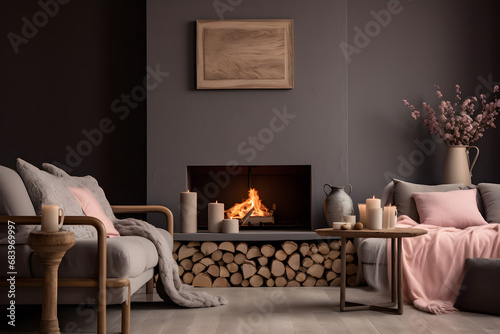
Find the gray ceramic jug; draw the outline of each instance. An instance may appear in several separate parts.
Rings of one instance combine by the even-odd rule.
[[[352,190],[352,186],[349,184],[345,186],[337,187],[325,184],[323,189],[327,197],[324,203],[325,218],[329,227],[333,227],[333,222],[343,222],[344,220],[343,215],[352,215],[354,211],[353,210],[353,203],[351,198],[349,195]],[[331,189],[327,192],[326,187]],[[348,191],[345,190],[349,187]]]

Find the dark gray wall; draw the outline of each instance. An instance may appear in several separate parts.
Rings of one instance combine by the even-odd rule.
[[[141,83],[146,73],[146,29],[145,2],[138,0],[119,1],[73,0],[61,6],[56,14],[54,6],[49,9],[55,14],[44,25],[43,16],[48,17],[36,1],[0,1],[0,26],[2,39],[0,45],[1,88],[0,111],[0,164],[15,168],[15,158],[20,157],[38,166],[42,163],[56,161],[67,165],[67,145],[76,151],[80,143],[86,139],[82,131],[96,129],[103,118],[108,118],[114,126],[114,131],[104,135],[101,142],[81,152],[91,152],[71,168],[74,175],[93,174],[103,187],[112,203],[146,203],[146,107],[145,102],[139,104],[124,121],[111,111],[111,103],[123,93],[129,94],[132,88]],[[6,36],[11,32],[22,36],[23,16],[32,24],[34,14],[39,21],[38,33],[25,44],[20,44],[17,55]]]
[[[148,5],[148,65],[161,64],[162,69],[171,73],[163,85],[148,94],[148,202],[170,205],[178,218],[179,193],[186,190],[186,165],[224,165],[233,159],[242,165],[303,164],[312,165],[312,196],[313,226],[320,226],[324,219],[322,208],[325,195],[321,189],[324,183],[347,184],[347,149],[346,62],[337,44],[345,38],[346,16],[346,1],[243,1],[231,11],[224,14],[225,19],[263,18],[294,18],[294,43],[295,89],[288,90],[195,90],[195,19],[219,19],[211,1],[163,1],[149,0]],[[287,112],[297,116],[280,132],[275,134],[274,138],[253,160],[249,153],[240,154],[237,147],[250,136],[256,135],[264,128],[269,127],[270,120],[274,117],[273,108],[281,111],[286,107]]]
[[[386,176],[396,176],[412,181],[431,184],[441,182],[445,156],[445,144],[434,144],[434,153],[424,153],[414,141],[429,141],[431,137],[428,129],[423,124],[422,120],[414,121],[401,101],[404,97],[417,106],[425,101],[437,106],[434,85],[438,83],[451,100],[455,84],[461,84],[464,97],[477,91],[488,93],[482,78],[498,78],[494,61],[498,59],[499,51],[492,1],[465,1],[441,0],[437,1],[400,1],[400,13],[393,15],[389,24],[381,29],[380,33],[371,38],[370,43],[357,54],[353,54],[349,67],[349,83],[348,87],[349,101],[349,180],[357,191],[353,197],[358,202],[373,194],[379,194],[386,182]],[[497,144],[500,138],[499,130],[491,129],[486,132],[485,137],[476,143],[482,151],[474,171],[473,182],[499,182]],[[367,24],[374,21],[371,11],[387,10],[388,1],[348,1],[348,29],[349,43],[354,44],[357,26],[364,31]]]
[[[430,139],[428,131],[420,122],[413,121],[400,99],[406,98],[416,104],[424,101],[435,102],[433,83],[441,85],[444,91],[451,94],[455,82],[462,85],[464,93],[473,92],[480,83],[477,77],[495,75],[499,67],[492,61],[498,57],[494,1],[401,1],[390,22],[372,33],[369,44],[353,54],[349,65],[342,52],[342,42],[356,46],[356,26],[362,30],[375,19],[370,11],[380,12],[395,1],[293,1],[289,0],[263,1],[243,1],[224,14],[224,19],[263,18],[293,18],[295,23],[295,88],[291,90],[231,90],[195,91],[195,19],[219,19],[211,1],[179,1],[149,0],[147,9],[148,27],[148,65],[159,65],[171,74],[161,86],[148,94],[148,202],[166,204],[174,210],[178,222],[179,192],[186,190],[186,165],[221,165],[233,160],[243,164],[312,164],[313,227],[324,226],[323,209],[324,194],[321,189],[324,183],[339,185],[353,184],[353,201],[359,202],[374,194],[378,195],[386,183],[386,176],[397,176],[422,183],[439,183],[444,162],[444,144],[437,145],[434,153],[425,156],[423,163],[411,171],[400,169],[401,161],[414,159],[419,153],[415,140]],[[290,113],[297,115],[252,162],[246,161],[247,155],[238,154],[238,145],[268,125],[275,108],[281,109],[286,105]],[[499,161],[494,154],[499,132],[491,129],[479,143],[482,153],[475,172],[474,182],[500,180],[495,167]]]

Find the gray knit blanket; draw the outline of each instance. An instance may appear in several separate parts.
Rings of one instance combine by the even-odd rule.
[[[114,221],[115,227],[122,236],[141,236],[148,239],[154,244],[158,252],[159,261],[159,279],[156,286],[158,294],[166,301],[169,299],[179,306],[194,308],[205,307],[212,307],[227,304],[226,298],[213,296],[203,291],[198,291],[190,285],[184,284],[179,277],[178,266],[172,256],[172,251],[169,247],[166,240],[157,229],[156,227],[146,222],[131,218]]]

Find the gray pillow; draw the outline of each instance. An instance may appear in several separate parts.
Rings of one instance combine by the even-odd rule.
[[[21,159],[17,159],[17,169],[19,174],[23,180],[37,215],[41,215],[42,204],[49,203],[58,204],[63,209],[66,216],[84,216],[80,203],[61,180],[61,179],[46,172],[41,170]],[[75,233],[75,238],[82,239],[97,238],[97,232],[92,226],[84,225],[64,225],[63,229],[67,231],[71,231]]]
[[[498,285],[498,279],[500,276],[500,259],[470,258],[465,261],[465,275],[458,295],[454,305],[456,308],[464,311],[500,315],[500,285]]]
[[[417,222],[420,223],[419,217],[414,198],[413,198],[412,194],[416,192],[443,192],[456,190],[460,190],[465,184],[444,184],[431,186],[411,183],[396,179],[393,179],[394,183],[394,203],[397,207],[398,212],[398,216],[406,215]]]
[[[478,187],[483,202],[486,219],[489,223],[500,223],[500,184],[480,183]]]
[[[97,200],[102,208],[107,217],[113,222],[117,220],[113,212],[110,204],[103,190],[99,185],[97,180],[91,176],[87,176],[79,177],[70,175],[63,170],[53,165],[48,163],[42,164],[42,168],[49,173],[60,178],[65,185],[70,187],[85,188],[89,189]]]
[[[21,178],[17,172],[9,168],[0,165],[0,215],[19,216],[35,216],[36,214],[25,186]],[[16,244],[26,244],[29,233],[35,229],[36,225],[19,225],[15,224],[16,240]],[[8,242],[7,237],[7,225],[0,225],[0,244],[5,244]]]

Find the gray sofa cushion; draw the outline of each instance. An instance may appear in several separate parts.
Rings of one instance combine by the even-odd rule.
[[[394,203],[397,207],[398,212],[398,216],[405,215],[409,216],[412,219],[419,223],[420,222],[418,213],[415,202],[412,195],[415,192],[443,192],[462,189],[465,184],[445,184],[432,186],[426,185],[416,184],[395,179],[394,180]]]
[[[500,276],[500,259],[496,259],[476,258],[474,259],[468,258],[465,263],[465,275],[457,298],[454,305],[458,309],[466,311],[490,314],[500,315],[500,288],[498,284],[498,279]]]
[[[377,238],[369,238],[367,239],[355,239],[354,243],[356,246],[358,258],[358,281],[362,283],[366,283],[370,286],[377,289],[384,290],[388,287],[387,258],[387,239]]]
[[[18,173],[11,169],[0,165],[0,215],[21,216],[35,216],[35,211],[23,182]],[[26,243],[28,235],[35,227],[35,225],[16,225],[16,244],[22,244]],[[6,225],[2,225],[0,232],[0,244],[6,243],[7,229]]]
[[[484,207],[485,216],[488,223],[500,223],[500,184],[481,183],[477,186],[481,195]]]
[[[135,277],[147,270],[155,267],[158,262],[158,253],[152,242],[145,238],[137,236],[121,236],[107,239],[107,276],[111,278],[128,277]],[[77,278],[90,277],[97,277],[97,240],[78,240],[73,247],[68,250],[59,267],[59,277],[73,277]],[[31,260],[32,272],[35,277],[43,277],[43,267],[36,253]]]
[[[89,189],[97,200],[101,206],[104,212],[113,223],[116,219],[116,218],[102,188],[99,185],[97,180],[91,176],[87,176],[79,177],[70,175],[63,170],[53,165],[48,163],[42,164],[42,168],[49,173],[55,176],[60,177],[65,185],[70,187],[85,188]]]
[[[357,248],[359,260],[364,263],[370,264],[374,264],[378,263],[383,264],[387,264],[387,239],[381,238],[364,238],[359,240],[358,248]]]
[[[34,166],[26,162],[21,159],[17,159],[17,169],[25,185],[37,215],[41,215],[42,204],[49,203],[58,204],[63,209],[66,216],[82,216],[84,215],[79,202],[73,195],[60,178],[40,170]],[[75,233],[76,238],[81,239],[96,238],[97,234],[96,229],[88,225],[76,226],[65,225],[64,229]]]

